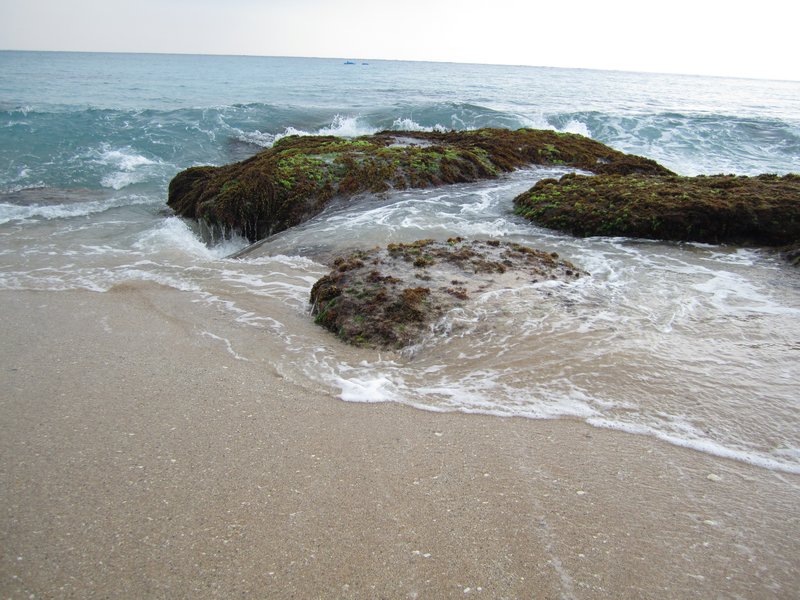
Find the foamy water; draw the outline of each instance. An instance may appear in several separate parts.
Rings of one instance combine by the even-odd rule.
[[[87,90],[63,81],[50,98],[40,99],[24,80],[10,82],[0,101],[0,289],[105,292],[120,284],[159,283],[210,309],[216,317],[191,333],[229,357],[256,365],[266,336],[282,350],[270,359],[275,370],[297,383],[354,402],[397,402],[432,411],[452,411],[538,419],[571,418],[782,471],[800,472],[800,360],[800,274],[772,254],[749,249],[604,238],[582,240],[540,229],[513,215],[511,199],[541,178],[562,176],[564,169],[527,169],[491,182],[369,196],[337,204],[312,221],[274,237],[236,259],[226,258],[247,246],[236,237],[207,244],[192,226],[165,211],[166,185],[178,170],[196,164],[218,164],[243,158],[287,135],[321,134],[358,136],[386,129],[418,131],[528,126],[575,132],[657,159],[683,173],[790,171],[800,165],[800,89],[796,84],[502,67],[446,66],[378,62],[345,72],[339,64],[277,59],[239,62],[219,56],[204,59],[206,78],[195,78],[191,60],[175,56],[148,63],[148,75],[124,92],[110,84]],[[312,323],[307,297],[314,282],[328,271],[325,262],[341,251],[425,238],[445,239],[456,235],[472,239],[498,238],[556,252],[592,274],[572,284],[521,284],[473,298],[468,306],[445,315],[419,345],[398,354],[351,348]],[[63,63],[48,76],[89,69],[102,82],[105,68],[120,74],[135,57],[108,58],[52,55]],[[0,60],[19,60],[17,53],[0,53]]]
[[[693,244],[681,245],[622,239],[578,240],[535,228],[511,214],[511,199],[536,179],[557,174],[547,168],[514,173],[498,182],[392,194],[381,199],[369,198],[330,211],[293,231],[284,232],[239,259],[224,258],[246,245],[236,238],[209,249],[183,220],[153,218],[150,228],[131,234],[132,207],[109,210],[90,227],[77,221],[70,227],[46,222],[5,233],[4,247],[13,249],[15,267],[0,271],[0,287],[5,289],[86,290],[102,293],[121,283],[154,282],[187,293],[225,314],[232,331],[204,330],[196,334],[217,340],[219,349],[243,361],[258,355],[259,340],[266,332],[286,348],[274,361],[275,370],[294,381],[326,390],[348,402],[399,402],[431,411],[452,411],[532,418],[578,418],[596,426],[652,436],[676,444],[778,470],[800,472],[800,444],[797,394],[800,309],[796,271],[764,252]],[[522,285],[478,296],[468,306],[448,313],[419,345],[398,354],[351,348],[312,323],[308,302],[311,285],[328,270],[322,261],[351,246],[369,247],[387,242],[456,235],[513,240],[557,253],[591,272],[591,276],[570,284],[548,282]],[[127,236],[124,251],[116,236]]]
[[[450,193],[439,190],[424,194],[397,194],[391,218],[386,206],[353,208],[329,215],[274,241],[276,252],[293,243],[320,252],[328,252],[334,230],[344,237],[351,228],[366,228],[365,245],[377,239],[407,241],[421,237],[443,238],[447,231],[478,237],[501,237],[557,252],[593,273],[575,284],[531,284],[479,296],[470,306],[449,313],[422,344],[398,356],[338,349],[336,341],[316,340],[294,351],[290,370],[302,369],[300,376],[331,385],[345,401],[398,401],[429,410],[449,410],[535,418],[575,417],[597,426],[654,436],[676,444],[772,468],[799,472],[797,359],[800,309],[796,271],[766,253],[701,245],[679,245],[621,239],[576,240],[541,230],[534,231],[508,214],[512,194],[533,175],[517,174],[499,185],[457,187]],[[293,299],[302,307],[305,295]],[[256,252],[270,251],[267,243]]]

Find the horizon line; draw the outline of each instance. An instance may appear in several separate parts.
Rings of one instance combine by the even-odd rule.
[[[539,65],[516,63],[498,63],[424,59],[372,58],[355,58],[351,56],[314,56],[224,53],[139,51],[115,50],[68,50],[0,48],[0,52],[13,52],[79,54],[147,55],[164,56],[181,56],[245,58],[277,58],[323,60],[348,60],[369,61],[423,63],[504,67],[544,69],[555,69],[651,75],[690,77],[701,77],[725,79],[738,79],[752,81],[767,81],[797,83],[800,79],[758,77],[739,75],[727,75],[696,73],[689,73],[674,71],[648,71],[618,68],[583,67],[569,66]]]

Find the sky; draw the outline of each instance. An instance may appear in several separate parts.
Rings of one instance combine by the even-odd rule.
[[[800,5],[796,0],[723,1],[697,0],[644,1],[640,0],[403,0],[67,0],[0,0],[0,49],[255,55],[414,60],[566,67],[800,80],[797,27]]]

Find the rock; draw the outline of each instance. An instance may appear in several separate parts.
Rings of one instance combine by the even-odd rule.
[[[328,136],[290,136],[281,139],[271,148],[241,162],[219,167],[194,167],[176,174],[169,186],[168,205],[180,216],[199,220],[215,232],[238,232],[253,242],[298,224],[319,213],[335,197],[346,197],[361,193],[469,182],[496,177],[501,173],[532,164],[569,166],[597,173],[631,173],[670,174],[668,170],[651,160],[622,153],[581,135],[537,130],[482,129],[474,131],[448,132],[387,132],[351,139]]]
[[[781,250],[781,254],[786,261],[788,261],[791,265],[800,267],[800,240],[798,240],[797,243],[791,245],[780,249]]]
[[[800,175],[761,175],[754,177],[726,175],[687,177],[642,175],[638,174],[589,176],[569,174],[558,180],[550,179],[542,180],[514,200],[516,212],[543,226],[582,236],[622,236],[668,240],[767,246],[796,245],[800,239]]]
[[[464,305],[480,294],[488,291],[548,280],[574,281],[586,273],[555,255],[524,246],[496,241],[467,241],[461,238],[452,238],[446,242],[422,240],[407,244],[390,244],[385,248],[354,252],[336,259],[333,264],[333,271],[316,282],[311,291],[310,300],[316,322],[338,335],[343,341],[360,346],[398,349],[418,342],[448,310]]]

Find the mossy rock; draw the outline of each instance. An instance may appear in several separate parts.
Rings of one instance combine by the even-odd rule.
[[[486,292],[550,280],[572,282],[587,274],[556,255],[517,244],[503,243],[497,240],[467,241],[461,238],[452,238],[446,242],[422,240],[407,244],[389,244],[386,248],[355,252],[335,259],[332,272],[316,282],[311,291],[310,300],[315,321],[335,334],[344,341],[354,345],[390,349],[400,349],[416,343],[427,333],[433,330],[438,320],[449,310],[467,303]]]
[[[598,173],[631,173],[670,174],[668,170],[651,160],[622,153],[583,136],[542,130],[481,129],[461,132],[387,132],[351,139],[328,136],[290,136],[280,140],[272,147],[244,161],[220,167],[194,167],[178,173],[169,185],[168,204],[178,215],[203,221],[210,228],[241,233],[252,242],[298,224],[319,213],[336,196],[351,196],[358,193],[433,186],[482,180],[528,165],[563,165]]]
[[[543,226],[582,236],[622,236],[665,240],[767,246],[781,246],[800,243],[800,175],[761,175],[754,177],[727,175],[684,177],[679,176],[611,175],[588,176],[569,174],[558,180],[548,179],[537,182],[531,189],[514,199],[516,212]]]

